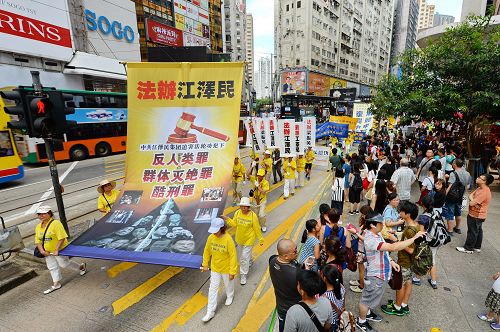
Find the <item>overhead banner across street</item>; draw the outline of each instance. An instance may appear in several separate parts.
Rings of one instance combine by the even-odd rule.
[[[128,130],[126,164],[126,176],[124,186],[111,211],[64,250],[63,255],[197,268],[201,265],[203,249],[206,241],[211,220],[223,213],[231,179],[232,160],[237,150],[239,110],[241,95],[243,63],[128,63]]]

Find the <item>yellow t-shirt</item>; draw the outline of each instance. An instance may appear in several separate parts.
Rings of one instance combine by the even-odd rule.
[[[253,211],[249,211],[246,215],[241,212],[241,210],[237,210],[232,218],[228,218],[225,222],[232,227],[236,227],[236,232],[235,239],[237,244],[247,246],[253,246],[257,237],[259,239],[259,243],[263,243],[264,239],[262,235],[259,222],[258,217]]]
[[[119,194],[118,190],[113,189],[110,196],[104,193],[105,194],[100,194],[98,198],[98,209],[105,209],[107,214],[111,209],[109,205],[112,207],[116,200]],[[105,199],[103,195],[105,195]]]
[[[267,194],[270,189],[270,185],[268,181],[264,178],[259,184],[262,190],[266,191],[266,193],[264,194],[257,190],[257,186],[255,186],[256,177],[254,176],[250,176],[250,180],[253,186],[254,191],[254,195],[253,197],[257,202],[257,198],[260,202],[256,204],[259,204],[263,202],[267,199]]]
[[[232,237],[226,233],[219,237],[218,237],[213,234],[209,235],[204,249],[202,266],[207,267],[210,260],[210,267],[212,271],[223,274],[229,274],[236,275],[238,269],[236,248]]]
[[[309,149],[306,153],[305,158],[306,158],[306,162],[308,163],[312,163],[314,161],[315,157],[314,151],[311,150],[310,152]]]
[[[273,161],[272,158],[264,158],[261,164],[263,169],[265,169],[267,173],[271,172],[272,168]]]
[[[234,162],[233,165],[232,178],[233,182],[239,183],[240,182],[243,180],[243,176],[246,172],[245,166],[239,161],[237,165],[234,165]]]
[[[295,172],[297,168],[297,164],[296,164],[295,160],[293,160],[290,162],[289,163],[288,159],[285,159],[283,163],[283,165],[284,175],[285,179],[295,179]]]
[[[64,239],[62,244],[59,249],[62,249],[66,247],[68,243],[67,238],[68,236],[61,222],[58,220],[53,219],[46,233],[44,242],[43,246],[45,251],[53,253],[56,249],[59,240]],[[41,223],[38,223],[35,229],[35,244],[39,244],[42,243],[43,235],[46,229],[41,227]]]
[[[305,171],[306,159],[304,158],[298,158],[296,159],[297,171],[299,172],[303,172]]]

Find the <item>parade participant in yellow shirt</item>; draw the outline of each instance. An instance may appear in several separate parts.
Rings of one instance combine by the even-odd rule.
[[[297,168],[296,162],[295,162],[293,154],[287,154],[284,156],[283,167],[284,175],[285,179],[284,188],[284,199],[288,198],[290,194],[293,196],[295,192],[295,172]]]
[[[267,223],[266,209],[267,201],[267,194],[270,189],[270,185],[268,181],[264,177],[266,172],[262,169],[260,169],[257,174],[257,177],[250,177],[253,185],[253,198],[255,202],[254,208],[254,212],[258,215],[262,231],[265,232],[267,231],[266,223]]]
[[[273,161],[271,157],[271,152],[268,150],[266,150],[264,154],[264,158],[262,161],[261,165],[261,169],[264,169],[266,173],[265,176],[265,178],[268,182],[270,179],[272,169]]]
[[[306,158],[304,158],[304,154],[305,153],[301,152],[297,155],[299,156],[296,158],[297,171],[298,175],[298,187],[304,187],[305,174]]]
[[[306,161],[305,172],[306,170],[306,177],[309,181],[310,179],[313,162],[315,158],[314,150],[313,152],[312,147],[308,147],[305,157]]]
[[[233,167],[232,176],[233,202],[233,206],[241,199],[242,195],[242,186],[243,184],[246,171],[245,167],[238,156],[237,155],[234,159],[234,163]]]
[[[59,220],[54,219],[54,215],[50,206],[40,206],[36,212],[40,222],[35,229],[35,244],[40,254],[44,256],[48,270],[49,270],[54,284],[48,289],[44,291],[44,294],[48,294],[62,287],[60,281],[62,277],[60,268],[67,268],[79,272],[79,274],[83,276],[86,272],[86,263],[78,263],[74,260],[70,260],[67,256],[59,256],[59,251],[63,249],[67,246],[68,242],[67,240],[68,236],[62,224]]]
[[[238,246],[240,269],[240,281],[241,285],[245,285],[247,281],[247,276],[249,271],[250,263],[252,256],[252,250],[258,238],[260,245],[263,245],[264,241],[261,231],[258,217],[250,208],[250,199],[247,197],[242,197],[240,204],[240,209],[235,212],[233,218],[222,216],[221,217],[230,227],[236,227],[236,232],[235,239]]]
[[[234,295],[234,278],[237,272],[237,255],[235,245],[231,236],[226,233],[226,226],[224,222],[221,218],[214,218],[207,232],[211,233],[206,242],[203,254],[203,262],[200,268],[202,272],[209,271],[209,262],[211,271],[208,298],[207,313],[201,320],[206,323],[214,317],[217,304],[217,294],[221,279],[224,283],[227,298],[225,302],[226,306],[232,303]]]
[[[105,215],[110,211],[117,198],[119,194],[119,191],[114,189],[117,186],[115,181],[104,180],[99,183],[97,190],[100,194],[98,198],[98,210]]]
[[[247,178],[249,178],[256,175],[259,169],[259,157],[258,153],[252,152],[250,156],[252,161],[251,160],[250,167],[247,172]]]

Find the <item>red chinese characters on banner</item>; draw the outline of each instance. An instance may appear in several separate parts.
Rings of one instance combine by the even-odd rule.
[[[284,135],[290,135],[291,131],[290,132],[291,127],[290,129],[290,123],[286,122],[284,124],[284,131],[283,129]]]
[[[178,47],[183,46],[183,32],[177,29],[155,21],[150,19],[146,19],[147,31],[147,36],[149,40],[153,42],[170,46],[176,46]]]

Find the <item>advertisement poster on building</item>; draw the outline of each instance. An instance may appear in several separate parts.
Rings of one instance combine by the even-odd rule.
[[[146,19],[147,35],[148,40],[160,44],[179,47],[183,46],[183,32],[180,30],[166,25],[158,22],[151,19]]]
[[[198,20],[199,18],[199,8],[195,5],[189,2],[187,2],[186,5],[186,12],[185,16],[190,18],[194,20]]]
[[[210,29],[208,25],[203,25],[202,23],[202,36],[205,38],[210,38]]]
[[[184,16],[186,16],[187,2],[186,0],[174,0],[174,12]]]
[[[325,96],[323,97],[329,96],[330,84],[330,77],[318,73],[310,72],[309,71],[308,78],[308,93],[312,93],[316,96]]]
[[[69,19],[67,1],[63,0],[42,0],[38,1],[30,0],[25,0],[17,2],[0,1],[0,42],[3,51],[40,57],[50,59],[65,61],[69,61],[73,56],[70,21]]]
[[[205,10],[208,11],[209,9],[209,1],[207,0],[200,0],[200,7]]]
[[[184,17],[184,32],[192,34],[195,34],[194,20],[188,17]]]
[[[209,43],[209,39],[197,36],[193,34],[188,33],[184,33],[184,46],[207,46]]]
[[[195,21],[194,23],[194,27],[195,35],[200,36],[198,37],[203,37],[202,30],[202,24],[199,22]]]
[[[198,20],[202,23],[206,25],[209,25],[209,15],[208,11],[200,8],[198,12]]]
[[[185,31],[185,18],[183,15],[176,13],[175,14],[175,27],[180,30],[183,31]]]
[[[337,89],[346,88],[347,86],[347,81],[341,79],[330,77],[330,89]]]
[[[294,127],[295,121],[292,119],[279,119],[278,124],[279,134],[282,139],[280,146],[280,153],[283,157],[284,154],[294,154],[296,151],[295,143],[296,145]]]
[[[129,63],[127,67],[128,77],[129,112],[125,183],[111,211],[86,232],[72,242],[61,254],[66,255],[195,268],[199,268],[211,220],[222,213],[231,184],[231,169],[227,167],[227,160],[232,160],[237,150],[239,112],[243,72],[243,63]]]
[[[288,72],[284,72],[281,74],[282,88],[282,95],[293,94],[305,94],[306,78],[306,71],[290,71]]]

